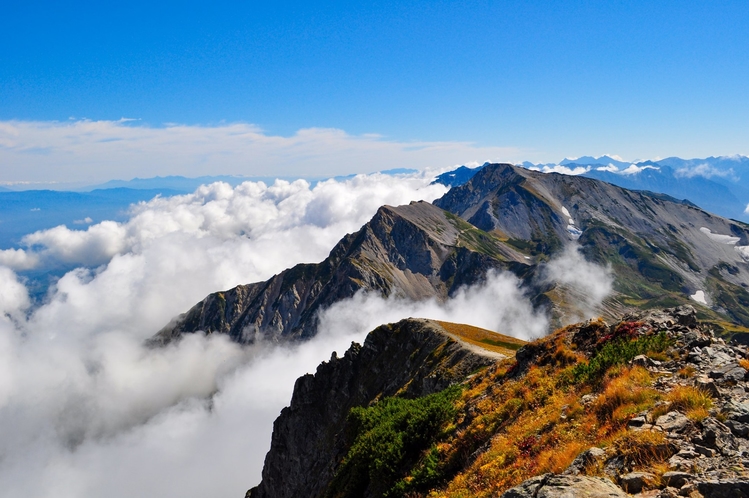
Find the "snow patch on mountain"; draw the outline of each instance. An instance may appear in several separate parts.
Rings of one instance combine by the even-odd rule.
[[[700,231],[704,233],[711,239],[717,242],[722,243],[729,245],[734,245],[739,242],[740,238],[728,235],[713,233],[710,229],[705,227],[701,227]]]

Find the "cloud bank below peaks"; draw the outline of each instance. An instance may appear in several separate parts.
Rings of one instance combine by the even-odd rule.
[[[342,355],[352,341],[362,342],[367,332],[378,325],[412,316],[467,323],[525,338],[541,336],[549,324],[544,314],[534,311],[516,276],[491,272],[482,284],[461,289],[443,304],[433,300],[416,302],[362,292],[321,312],[318,335],[306,343],[282,346],[262,344],[241,348],[221,336],[190,335],[165,349],[145,350],[131,335],[112,330],[85,337],[56,334],[34,315],[25,323],[0,322],[3,340],[2,379],[8,380],[0,395],[0,479],[5,495],[12,498],[30,496],[50,497],[62,496],[97,497],[161,496],[166,497],[238,496],[259,481],[263,460],[269,446],[273,420],[289,401],[296,377],[314,370],[335,351]],[[3,311],[26,306],[21,285],[5,278],[0,285]],[[563,272],[566,263],[560,263],[557,271]]]
[[[138,204],[126,223],[103,222],[79,231],[61,227],[28,235],[25,250],[1,253],[9,259],[32,258],[39,269],[56,264],[84,265],[62,276],[43,302],[33,307],[24,283],[10,268],[0,266],[0,487],[5,497],[96,497],[101,496],[236,497],[258,481],[276,415],[289,401],[295,378],[313,370],[335,350],[342,354],[353,339],[361,342],[368,331],[381,323],[416,316],[468,323],[524,338],[544,334],[548,318],[533,309],[515,276],[491,273],[481,285],[462,289],[446,302],[412,302],[366,294],[338,303],[322,313],[318,335],[307,343],[290,346],[262,344],[242,348],[220,335],[193,334],[163,349],[146,349],[141,344],[172,318],[211,292],[263,279],[296,263],[321,261],[340,238],[368,221],[380,205],[435,199],[446,190],[426,176],[364,175],[342,181],[326,181],[312,188],[306,182],[246,183],[234,188],[220,183],[202,187],[192,194]],[[550,277],[585,290],[589,280],[576,261],[566,264],[550,262]],[[592,299],[603,294],[587,289]]]

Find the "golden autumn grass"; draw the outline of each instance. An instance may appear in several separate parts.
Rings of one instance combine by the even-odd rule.
[[[564,340],[564,330],[545,339],[548,356],[540,365],[531,366],[525,375],[513,375],[514,361],[509,359],[473,378],[457,403],[459,417],[449,429],[450,436],[436,446],[445,474],[449,477],[447,483],[425,495],[433,498],[494,497],[531,477],[548,472],[562,472],[583,451],[593,446],[614,448],[631,462],[635,469],[646,469],[660,473],[668,469],[664,462],[670,457],[669,448],[661,432],[627,430],[627,422],[641,412],[652,409],[658,401],[668,401],[674,409],[681,409],[696,418],[710,406],[710,400],[701,392],[691,389],[675,390],[667,396],[652,388],[652,374],[642,367],[617,365],[609,368],[601,381],[595,384],[570,384],[570,371],[584,357]],[[583,405],[582,396],[593,393],[592,400]],[[601,469],[589,468],[588,473],[600,473]]]
[[[474,374],[450,400],[451,416],[442,423],[436,436],[421,443],[410,462],[402,470],[387,496],[453,498],[498,496],[507,489],[539,474],[564,471],[581,452],[591,447],[607,448],[625,459],[627,467],[655,474],[655,484],[668,468],[667,461],[675,450],[660,431],[628,429],[628,421],[644,412],[654,415],[678,409],[694,421],[706,417],[713,403],[707,394],[692,387],[678,386],[667,393],[653,388],[654,374],[642,367],[631,365],[631,359],[640,354],[665,356],[673,342],[665,334],[647,329],[639,322],[625,322],[612,329],[599,320],[592,320],[580,326],[569,326],[528,345],[521,364],[514,358],[508,358]],[[440,321],[447,332],[461,341],[513,356],[523,341],[475,327]],[[582,472],[592,475],[603,475],[602,466],[595,464],[586,467]],[[390,442],[398,440],[396,427],[391,438],[385,440],[384,447],[393,446]],[[694,372],[684,371],[677,378],[689,378]]]
[[[486,350],[503,354],[507,356],[514,356],[515,351],[527,342],[516,338],[484,329],[468,325],[441,321],[437,322],[450,334],[455,336],[461,340],[470,344],[486,349]]]

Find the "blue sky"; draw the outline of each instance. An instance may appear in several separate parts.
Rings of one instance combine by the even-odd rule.
[[[128,125],[156,129],[173,122],[202,128],[231,123],[251,124],[270,137],[291,137],[300,130],[312,128],[338,129],[355,138],[374,133],[390,143],[461,142],[479,150],[458,162],[479,161],[484,150],[506,149],[505,160],[557,161],[566,156],[617,154],[629,159],[679,155],[683,157],[748,153],[749,79],[749,5],[745,2],[622,2],[368,2],[149,2],[131,1],[108,6],[108,2],[6,2],[0,21],[0,121],[7,123],[81,120],[108,121],[134,117]],[[26,148],[53,156],[56,145],[35,144]],[[0,155],[4,163],[20,168],[19,158]],[[265,174],[258,165],[244,172]]]

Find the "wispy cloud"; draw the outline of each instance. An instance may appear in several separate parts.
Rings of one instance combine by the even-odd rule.
[[[253,124],[233,123],[211,126],[174,124],[155,127],[123,121],[76,120],[67,122],[17,121],[0,121],[0,162],[6,166],[0,173],[0,182],[80,182],[170,175],[199,176],[209,174],[315,176],[370,172],[397,167],[423,168],[430,167],[439,168],[474,161],[518,161],[522,151],[511,147],[480,147],[468,142],[394,141],[372,134],[354,136],[338,129],[317,128],[301,129],[291,136],[269,135]]]
[[[584,174],[590,170],[590,166],[577,166],[573,168],[563,165],[556,164],[552,165],[547,164],[547,165],[532,166],[527,168],[536,171],[540,171],[544,173],[558,173],[562,174],[575,176]]]
[[[723,170],[711,165],[707,163],[702,163],[695,166],[687,166],[677,169],[675,172],[675,177],[692,178],[699,176],[708,179],[715,177],[724,178],[735,179],[736,175],[733,169]]]

